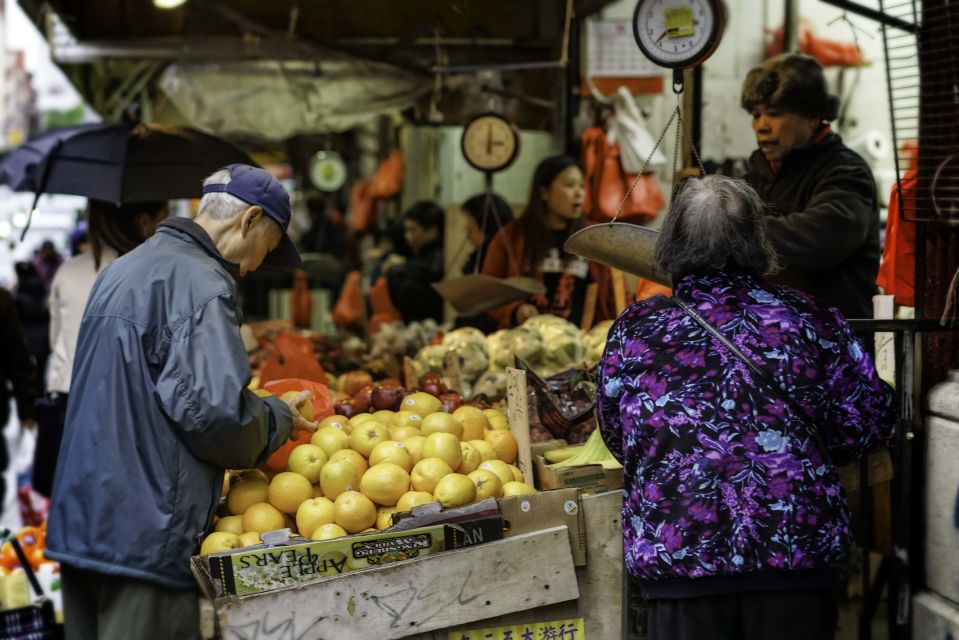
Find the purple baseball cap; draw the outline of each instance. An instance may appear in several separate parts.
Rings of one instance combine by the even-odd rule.
[[[243,164],[233,164],[220,168],[230,173],[231,179],[229,183],[210,184],[203,187],[203,193],[224,192],[234,196],[250,205],[259,206],[266,216],[278,224],[283,232],[283,237],[277,248],[268,253],[263,263],[266,266],[287,269],[295,269],[303,263],[292,241],[286,232],[291,219],[291,207],[288,192],[270,173],[262,169]]]

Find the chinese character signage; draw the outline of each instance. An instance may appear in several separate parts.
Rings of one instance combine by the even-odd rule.
[[[543,622],[527,623],[518,625],[453,632],[448,633],[448,640],[585,640],[586,638],[583,618]]]

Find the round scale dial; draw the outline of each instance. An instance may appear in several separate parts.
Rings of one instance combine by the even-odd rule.
[[[711,55],[720,41],[725,22],[725,13],[721,0],[639,0],[634,13],[633,22],[634,36],[643,54],[657,65],[674,69],[691,67],[701,63]]]
[[[347,177],[347,171],[345,163],[339,153],[327,151],[319,151],[312,158],[309,165],[309,174],[311,182],[319,189],[326,192],[335,192],[345,184]]]
[[[474,118],[465,126],[461,142],[462,151],[467,161],[478,170],[490,173],[500,171],[510,166],[519,154],[520,146],[520,136],[515,126],[499,114],[487,113]]]

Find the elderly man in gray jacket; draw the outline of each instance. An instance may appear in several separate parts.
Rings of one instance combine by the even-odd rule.
[[[66,638],[198,638],[197,596],[188,560],[215,513],[225,469],[257,467],[297,429],[315,430],[316,425],[300,417],[296,408],[309,396],[303,393],[287,402],[272,397],[260,398],[247,389],[251,374],[239,331],[241,311],[237,298],[237,279],[264,264],[294,269],[301,261],[286,232],[291,208],[286,190],[268,172],[245,165],[229,165],[206,180],[196,221],[177,217],[163,222],[152,238],[105,269],[94,285],[81,325],[66,423],[50,511],[47,555],[62,564]]]

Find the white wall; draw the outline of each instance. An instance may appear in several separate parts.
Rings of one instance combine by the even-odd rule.
[[[704,65],[704,77],[701,154],[704,159],[720,160],[730,157],[746,157],[756,148],[749,117],[739,106],[741,83],[747,72],[765,58],[765,28],[776,29],[782,25],[783,2],[775,0],[726,0],[727,22],[724,36],[717,50]],[[892,144],[881,33],[876,23],[850,14],[850,19],[869,35],[859,35],[859,42],[867,61],[866,68],[845,71],[847,92],[857,73],[859,77],[856,93],[840,97],[849,102],[846,126],[838,131],[848,144],[869,130],[879,130]],[[831,26],[827,24],[842,15],[841,11],[818,0],[798,0],[800,17],[809,21],[817,36],[852,43],[852,30],[840,21]],[[660,96],[640,96],[637,101],[651,112],[649,120],[653,135],[658,136],[677,102],[670,89],[671,73],[665,72],[665,93]],[[621,0],[606,8],[600,16],[604,19],[631,20],[636,0]],[[880,175],[893,169],[893,159],[891,155],[874,165],[882,194],[887,194],[893,177]],[[829,68],[827,75],[833,91],[838,91],[839,70]],[[665,153],[672,158],[673,136],[671,132],[664,140]],[[863,6],[878,8],[878,0],[859,0]]]

